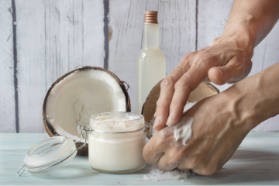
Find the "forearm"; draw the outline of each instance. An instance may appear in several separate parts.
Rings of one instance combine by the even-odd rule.
[[[239,48],[244,49],[251,58],[252,56],[254,47],[261,42],[270,31],[277,21],[279,16],[279,0],[235,0],[228,21],[222,34],[220,38],[215,41],[215,43],[229,38],[236,42]]]
[[[250,130],[265,120],[275,116],[279,113],[279,63],[278,63],[270,67],[257,74],[237,83],[233,86],[227,90],[223,92],[226,95],[231,98],[230,106],[231,110],[234,114],[235,118],[242,124],[245,123],[247,130]]]

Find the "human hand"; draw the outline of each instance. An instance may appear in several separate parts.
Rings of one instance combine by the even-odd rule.
[[[145,146],[143,153],[144,158],[149,164],[156,163],[161,170],[171,170],[175,168],[182,170],[191,170],[197,174],[206,175],[214,174],[218,170],[228,161],[244,138],[252,128],[245,118],[251,118],[249,112],[243,111],[236,106],[239,102],[234,99],[227,91],[211,97],[202,100],[196,104],[189,110],[183,114],[183,117],[193,117],[192,131],[192,135],[191,139],[187,141],[187,146],[182,146],[180,140],[176,142],[173,133],[173,127],[167,127],[155,133],[155,134]],[[238,113],[240,109],[242,113]]]
[[[177,68],[174,69],[161,83],[161,89],[160,96],[157,102],[157,106],[155,114],[155,118],[154,129],[158,131],[165,127],[166,125],[171,126],[175,125],[180,120],[183,113],[183,109],[187,101],[189,94],[203,81],[211,81],[216,84],[221,85],[225,83],[234,83],[246,77],[249,73],[252,67],[251,56],[251,52],[247,52],[241,49],[232,39],[229,41],[219,38],[214,41],[213,45],[204,49],[186,54]]]

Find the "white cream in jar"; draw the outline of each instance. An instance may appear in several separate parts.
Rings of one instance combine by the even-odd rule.
[[[144,167],[146,163],[142,156],[144,146],[146,142],[146,134],[144,130],[144,120],[143,116],[134,113],[116,112],[111,112],[109,113],[105,113],[94,115],[90,118],[90,126],[92,129],[88,137],[89,142],[89,163],[92,168],[102,172],[117,173],[133,172],[138,170]]]

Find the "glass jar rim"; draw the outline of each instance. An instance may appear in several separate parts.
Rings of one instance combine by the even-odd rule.
[[[134,121],[139,120],[143,118],[143,115],[132,112],[121,111],[118,111],[114,112],[106,112],[95,114],[93,114],[90,118],[90,119],[94,118],[93,121],[94,120],[100,121],[96,119],[95,118],[101,116],[108,114],[112,114],[123,113],[133,114],[139,116],[139,117],[135,119],[125,120],[128,121]]]
[[[146,123],[142,128],[135,130],[128,131],[118,132],[110,132],[106,131],[96,130],[91,128],[90,131],[91,132],[105,133],[108,134],[118,134],[131,133],[138,132],[145,129],[146,127]]]
[[[119,134],[128,133],[137,132],[142,130],[146,128],[146,126],[143,115],[137,114],[137,113],[121,111],[116,111],[118,112],[105,112],[97,114],[92,115],[90,118],[89,130],[92,132],[93,131],[102,133],[115,134]],[[115,114],[126,114],[131,114],[135,116],[137,116],[138,117],[134,119],[130,119],[123,121],[104,121],[107,123],[116,123],[125,122],[135,121],[139,121],[143,119],[143,126],[140,128],[134,130],[116,131],[104,131],[96,129],[95,130],[91,123],[95,121],[103,121],[95,118],[102,116],[107,116]]]

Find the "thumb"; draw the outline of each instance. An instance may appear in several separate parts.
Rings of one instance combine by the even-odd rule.
[[[208,78],[214,83],[218,85],[222,85],[228,82],[229,83],[234,83],[241,80],[246,77],[249,73],[251,69],[252,65],[252,62],[248,59],[242,62],[239,62],[236,57],[233,57],[225,66],[213,67],[209,69],[208,74]]]

